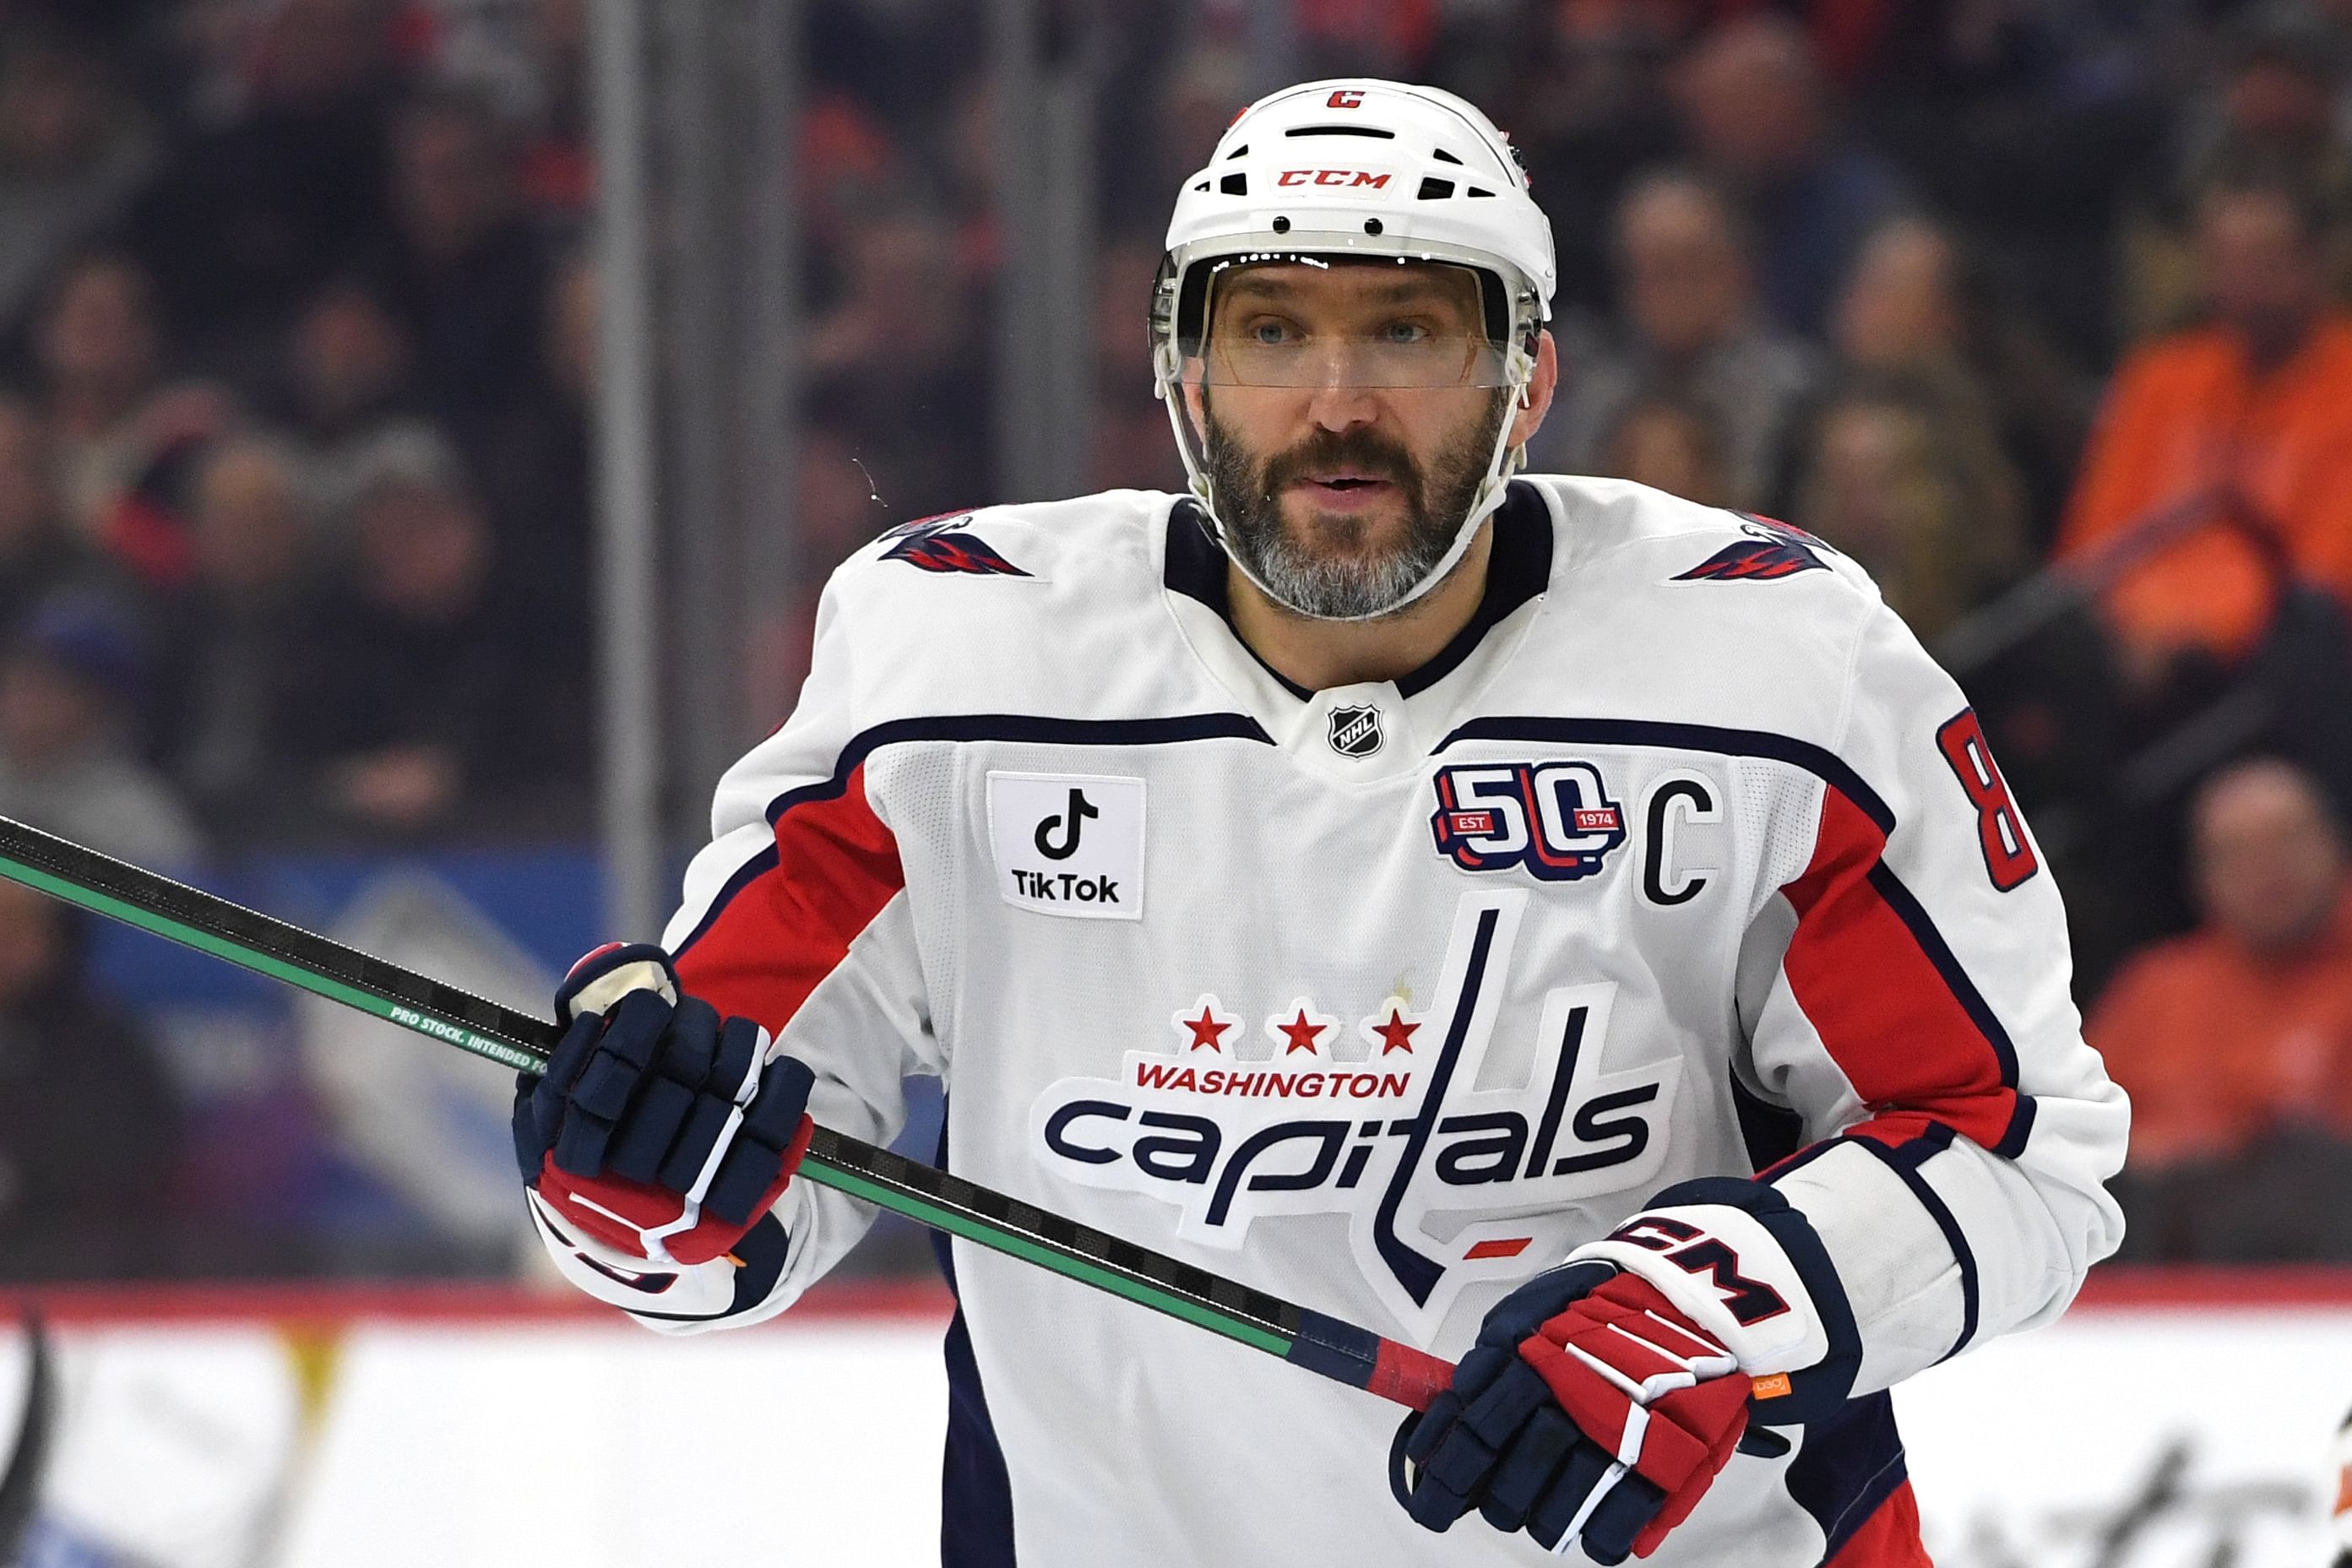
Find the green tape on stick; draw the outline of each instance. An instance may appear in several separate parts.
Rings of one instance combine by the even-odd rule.
[[[802,1164],[801,1174],[814,1181],[875,1203],[919,1222],[1019,1258],[1083,1283],[1114,1293],[1270,1354],[1286,1354],[1289,1340],[1113,1270],[1074,1258],[1003,1229],[877,1183],[855,1172],[834,1166],[812,1155]]]
[[[540,1071],[545,1063],[535,1052],[385,999],[234,941],[208,933],[23,862],[0,858],[0,875],[71,904],[232,963],[520,1071]]]

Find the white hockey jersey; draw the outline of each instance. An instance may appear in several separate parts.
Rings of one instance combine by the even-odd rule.
[[[1961,695],[1846,560],[1800,532],[1612,480],[1521,479],[1499,514],[1485,603],[1458,640],[1410,679],[1309,693],[1288,686],[1238,642],[1224,615],[1224,562],[1179,497],[1129,491],[900,528],[844,565],[824,594],[812,674],[792,720],[729,772],[667,943],[689,990],[766,1025],[817,1071],[817,1119],[877,1143],[899,1130],[902,1074],[945,1079],[949,1167],[993,1188],[1451,1358],[1509,1288],[1690,1177],[1762,1173],[1816,1228],[1852,1305],[1864,1352],[1853,1398],[1776,1459],[1739,1456],[1651,1561],[1658,1565],[1923,1563],[1885,1387],[1985,1338],[2053,1318],[2121,1228],[2100,1183],[2122,1163],[2126,1104],[2078,1033],[2061,904]],[[1471,1517],[1432,1537],[1390,1500],[1384,1469],[1395,1407],[1033,1267],[956,1241],[944,1559],[950,1568],[1535,1563],[1542,1550]],[[804,1181],[780,1203],[778,1258],[702,1310],[644,1313],[671,1331],[772,1316],[845,1254],[871,1208]]]

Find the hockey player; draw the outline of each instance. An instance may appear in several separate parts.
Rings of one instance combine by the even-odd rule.
[[[719,783],[713,830],[662,943],[593,954],[564,985],[562,1049],[517,1101],[517,1145],[537,1227],[568,1278],[661,1331],[685,1333],[774,1316],[851,1248],[871,1209],[793,1176],[810,1118],[874,1142],[898,1131],[902,1075],[939,1073],[950,1092],[940,1160],[976,1181],[1461,1361],[1454,1388],[1395,1434],[1381,1403],[995,1253],[953,1244],[943,1562],[966,1565],[1529,1563],[1542,1559],[1884,1568],[1926,1563],[1886,1389],[1911,1372],[2060,1312],[2120,1229],[2101,1182],[2121,1164],[2126,1105],[2077,1032],[2061,903],[1967,704],[1851,563],[1799,531],[1616,481],[1513,476],[1560,374],[1547,330],[1553,247],[1506,139],[1468,103],[1428,89],[1360,79],[1294,87],[1249,108],[1180,193],[1150,313],[1153,361],[1192,484],[1186,497],[1129,491],[929,519],[890,531],[835,574],[799,709]]]

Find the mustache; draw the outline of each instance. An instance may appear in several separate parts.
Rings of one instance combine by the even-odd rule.
[[[1270,497],[1313,472],[1345,467],[1363,476],[1387,480],[1410,495],[1418,496],[1422,471],[1403,446],[1369,431],[1331,432],[1327,430],[1265,461],[1259,476],[1264,492]]]

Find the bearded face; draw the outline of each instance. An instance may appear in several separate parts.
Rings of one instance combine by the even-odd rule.
[[[1392,612],[1444,559],[1476,497],[1510,403],[1507,395],[1496,393],[1479,418],[1441,438],[1426,457],[1418,457],[1397,438],[1370,424],[1335,430],[1318,425],[1303,439],[1273,453],[1259,453],[1204,400],[1204,460],[1229,551],[1277,601],[1307,617],[1357,621]],[[1366,494],[1388,500],[1381,507],[1359,502]]]

